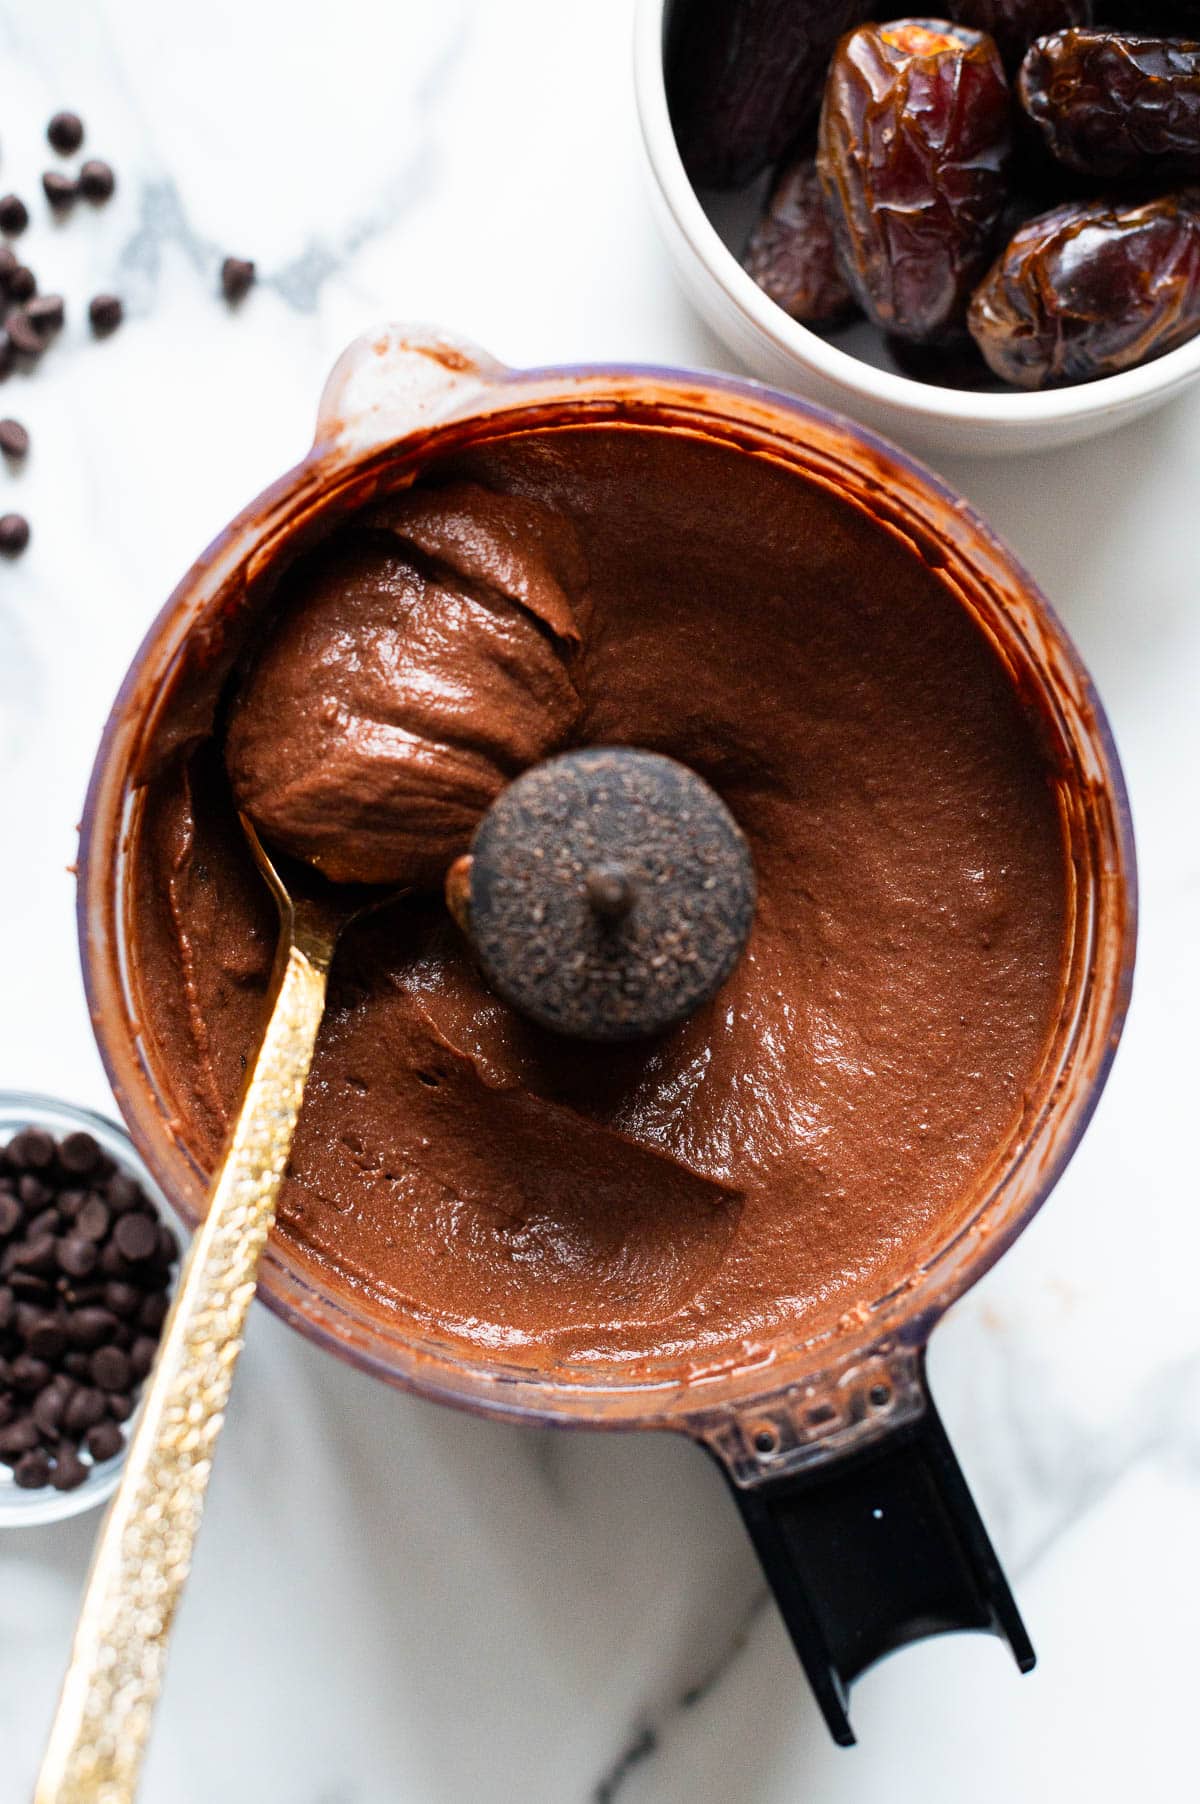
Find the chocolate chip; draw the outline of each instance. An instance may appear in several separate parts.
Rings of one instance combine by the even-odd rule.
[[[109,1420],[97,1424],[87,1432],[84,1444],[94,1462],[101,1463],[115,1457],[122,1452],[125,1444],[121,1429],[115,1422]]]
[[[14,1170],[44,1171],[54,1163],[56,1149],[53,1137],[46,1131],[37,1127],[28,1127],[17,1133],[9,1143],[6,1150],[6,1157],[9,1164]]]
[[[97,1388],[81,1386],[69,1400],[63,1413],[63,1429],[75,1436],[80,1436],[103,1419],[107,1412],[103,1393]]]
[[[90,1350],[98,1348],[114,1334],[118,1324],[116,1315],[107,1309],[94,1306],[89,1306],[73,1311],[68,1318],[67,1328],[69,1339],[74,1347]]]
[[[94,333],[98,336],[106,336],[112,332],[121,324],[123,317],[123,304],[118,296],[110,294],[102,294],[93,298],[89,305],[89,319]]]
[[[94,1170],[102,1157],[102,1149],[94,1136],[84,1130],[77,1130],[64,1136],[57,1149],[57,1161],[62,1170],[80,1176],[85,1176]],[[49,299],[59,299],[62,297],[45,297]]]
[[[41,1435],[48,1438],[58,1437],[65,1409],[72,1391],[49,1384],[35,1399],[32,1410],[32,1418]]]
[[[19,264],[9,273],[6,284],[7,292],[11,300],[20,303],[28,302],[37,292],[37,280],[33,270],[27,266]]]
[[[110,1417],[117,1421],[126,1421],[132,1413],[134,1405],[131,1394],[118,1392],[107,1394],[107,1407]]]
[[[169,1309],[169,1298],[162,1292],[154,1292],[145,1296],[138,1311],[138,1326],[149,1334],[157,1335],[163,1324]]]
[[[10,459],[19,460],[24,458],[28,453],[30,442],[28,431],[23,425],[13,418],[0,419],[0,451]]]
[[[19,260],[10,246],[6,245],[0,245],[0,288],[7,292],[7,285],[10,274],[18,266]]]
[[[75,1379],[82,1382],[88,1379],[90,1375],[90,1359],[87,1353],[80,1350],[76,1350],[64,1355],[62,1362],[63,1371]]]
[[[0,1195],[0,1238],[4,1238],[14,1232],[22,1220],[23,1212],[17,1199],[10,1195]]]
[[[15,351],[24,356],[35,358],[40,356],[46,347],[42,334],[23,309],[19,308],[8,316],[5,328],[11,345]]]
[[[129,1273],[129,1266],[114,1241],[111,1239],[102,1246],[99,1261],[99,1270],[108,1278],[126,1278]]]
[[[45,171],[41,178],[42,187],[49,205],[56,211],[64,211],[73,204],[80,192],[76,181],[58,171]]]
[[[61,1214],[69,1221],[73,1221],[91,1193],[82,1189],[70,1188],[59,1191],[57,1198],[57,1206]]]
[[[13,1272],[9,1280],[10,1287],[16,1295],[27,1300],[35,1300],[41,1302],[49,1301],[53,1294],[52,1285],[48,1278],[29,1271],[19,1270]]]
[[[61,1231],[62,1220],[56,1207],[43,1207],[30,1217],[27,1224],[26,1232],[31,1240],[39,1240],[46,1235],[55,1236]]]
[[[113,1279],[107,1283],[104,1289],[104,1301],[106,1308],[112,1311],[115,1316],[126,1318],[138,1313],[140,1318],[144,1305],[142,1301],[143,1293],[133,1286],[119,1279]],[[145,1298],[145,1304],[153,1300],[153,1294]],[[140,1323],[143,1327],[147,1325],[144,1321]]]
[[[28,209],[18,196],[10,193],[0,198],[0,230],[11,236],[20,234],[25,230],[29,222]]]
[[[102,1391],[122,1392],[128,1389],[131,1376],[130,1358],[116,1346],[108,1345],[99,1348],[92,1356],[90,1369],[93,1382]]]
[[[177,1235],[167,1224],[159,1222],[157,1228],[157,1257],[164,1266],[171,1267],[179,1257],[179,1243]]]
[[[28,1210],[36,1211],[44,1208],[53,1200],[54,1192],[43,1180],[26,1171],[17,1181],[17,1196]]]
[[[109,1232],[111,1221],[111,1212],[101,1197],[93,1193],[79,1211],[74,1223],[75,1231],[84,1238],[97,1243],[103,1241]]]
[[[159,1249],[158,1225],[155,1220],[141,1214],[127,1214],[119,1219],[113,1231],[113,1243],[123,1258],[133,1264],[150,1259]]]
[[[64,155],[70,155],[77,151],[83,142],[84,128],[81,118],[73,112],[63,111],[55,114],[48,123],[46,135],[52,147]]]
[[[52,1373],[50,1365],[44,1360],[27,1353],[21,1353],[11,1362],[10,1381],[13,1389],[21,1394],[32,1395],[41,1390],[49,1383]]]
[[[22,515],[12,513],[0,516],[0,553],[11,556],[22,552],[29,542],[30,532],[28,521]]]
[[[12,1466],[25,1454],[37,1446],[39,1438],[37,1427],[29,1417],[22,1417],[0,1429],[0,1462]]]
[[[47,1316],[35,1326],[26,1339],[27,1351],[39,1359],[56,1363],[68,1349],[69,1343],[65,1325],[51,1316]]]
[[[143,1193],[140,1186],[124,1172],[117,1171],[108,1181],[105,1187],[105,1194],[110,1207],[116,1214],[124,1213],[134,1208],[142,1201]]]
[[[44,1235],[33,1240],[11,1244],[5,1255],[6,1261],[11,1261],[14,1273],[23,1272],[43,1277],[54,1270],[56,1262],[56,1243],[52,1235]]]
[[[59,1448],[50,1480],[51,1484],[60,1491],[73,1490],[85,1482],[88,1475],[89,1468],[79,1457],[75,1450],[69,1447]]]
[[[47,1454],[38,1447],[25,1454],[15,1465],[13,1474],[15,1483],[20,1487],[26,1489],[40,1489],[49,1482],[51,1468]]]
[[[132,1373],[136,1379],[141,1380],[147,1376],[153,1365],[157,1350],[157,1339],[144,1334],[135,1340],[130,1353],[129,1362]],[[123,1388],[118,1386],[109,1388]]]
[[[99,1253],[94,1241],[76,1232],[58,1241],[56,1253],[57,1263],[64,1274],[74,1279],[84,1279],[90,1275],[98,1263]]]
[[[25,316],[44,339],[62,328],[65,320],[65,300],[60,294],[50,294],[37,297],[25,306]]]
[[[225,298],[232,302],[240,301],[249,291],[256,279],[256,264],[251,260],[231,256],[224,259],[221,269],[221,285]]]
[[[82,164],[79,173],[79,187],[82,194],[90,201],[101,202],[108,199],[115,190],[115,175],[109,163],[99,159],[89,159]]]

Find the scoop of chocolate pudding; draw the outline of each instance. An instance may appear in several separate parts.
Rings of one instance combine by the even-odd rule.
[[[272,844],[310,862],[336,881],[435,885],[467,842],[483,813],[512,775],[565,745],[583,709],[570,669],[581,642],[582,555],[567,519],[537,502],[460,482],[434,492],[412,491],[365,516],[361,530],[347,532],[292,583],[283,613],[234,699],[225,749],[238,802]]]
[[[639,426],[574,426],[497,438],[428,468],[417,487],[343,526],[283,580],[231,707],[228,743],[194,741],[150,776],[135,834],[131,956],[148,1059],[188,1146],[203,1164],[215,1160],[261,1027],[277,923],[238,831],[226,770],[266,835],[336,875],[434,883],[500,785],[530,762],[567,745],[633,744],[681,759],[717,788],[751,842],[760,900],[747,952],[715,1000],[660,1039],[614,1049],[561,1040],[521,1020],[485,987],[435,891],[404,900],[349,931],[340,950],[277,1227],[281,1252],[319,1285],[421,1336],[517,1363],[681,1377],[711,1362],[746,1362],[830,1331],[906,1279],[963,1224],[1009,1157],[1039,1086],[1062,991],[1067,909],[1066,857],[1047,739],[945,571],[866,509],[781,463],[697,436]]]

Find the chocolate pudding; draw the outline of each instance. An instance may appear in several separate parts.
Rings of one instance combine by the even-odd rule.
[[[415,1335],[519,1364],[679,1375],[834,1331],[905,1280],[966,1221],[1018,1142],[1060,1008],[1068,913],[1067,863],[1049,740],[943,569],[866,510],[773,460],[685,433],[597,424],[514,433],[426,465],[418,485],[343,522],[250,606],[243,655],[214,710],[189,677],[170,695],[134,829],[129,961],[150,1063],[182,1141],[203,1165],[216,1160],[263,1023],[278,920],[237,828],[234,793],[271,841],[339,879],[400,883],[412,892],[348,931],[339,953],[276,1231],[284,1258]],[[662,1038],[613,1048],[557,1038],[516,1015],[485,987],[441,897],[441,877],[505,782],[552,751],[587,745],[635,744],[687,763],[719,792],[751,843],[760,900],[747,951],[714,1000]]]

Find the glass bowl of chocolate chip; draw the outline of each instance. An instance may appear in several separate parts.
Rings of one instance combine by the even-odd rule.
[[[156,1188],[123,1129],[97,1113],[35,1094],[0,1091],[0,1526],[39,1525],[72,1516],[104,1502],[116,1488],[143,1383],[151,1367],[174,1288],[180,1249]]]
[[[1090,437],[1157,407],[1200,377],[1200,3],[1188,0],[946,0],[935,16],[908,17],[855,0],[640,0],[635,61],[638,105],[656,212],[683,287],[712,328],[748,367],[925,450],[983,453],[1035,451]]]

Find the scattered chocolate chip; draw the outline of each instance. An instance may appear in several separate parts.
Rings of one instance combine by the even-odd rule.
[[[118,1220],[113,1231],[113,1243],[123,1258],[133,1264],[147,1260],[157,1252],[159,1245],[158,1224],[154,1219],[140,1214],[126,1214]]]
[[[57,1242],[57,1262],[64,1274],[73,1279],[85,1279],[95,1269],[99,1258],[99,1252],[94,1241],[78,1233],[73,1233]]]
[[[89,159],[81,166],[78,180],[80,192],[90,201],[99,202],[107,200],[113,193],[116,185],[114,172],[107,162],[97,159]]]
[[[42,334],[30,319],[24,309],[17,309],[9,314],[5,327],[10,343],[15,351],[24,356],[35,358],[39,357],[45,349],[45,341]]]
[[[98,336],[106,336],[115,330],[123,320],[123,304],[118,296],[103,293],[93,298],[88,309],[90,322],[94,333]]]
[[[56,211],[64,211],[73,204],[79,193],[77,181],[57,171],[45,171],[41,177],[42,187],[49,205]]]
[[[35,296],[37,291],[37,279],[32,269],[19,263],[10,273],[6,285],[9,298],[14,302],[23,303]]]
[[[65,319],[65,303],[63,297],[57,293],[38,297],[30,301],[25,308],[25,315],[43,337],[61,329]]]
[[[0,419],[0,452],[11,459],[18,460],[23,459],[28,453],[30,442],[28,431],[23,425],[13,418]]]
[[[25,230],[29,222],[28,210],[25,204],[17,195],[11,193],[0,198],[0,230],[11,236],[20,234]]]
[[[15,365],[16,354],[6,331],[0,327],[0,381],[8,376]]]
[[[30,1489],[39,1489],[48,1483],[51,1469],[48,1455],[42,1450],[36,1447],[16,1462],[13,1474],[15,1483],[21,1488]]]
[[[8,280],[11,274],[19,265],[19,260],[11,247],[7,245],[0,245],[0,288],[7,292]]]
[[[6,1151],[7,1162],[14,1170],[45,1171],[54,1164],[56,1150],[54,1138],[47,1132],[37,1127],[29,1127],[18,1132],[8,1144]]]
[[[111,1224],[110,1211],[101,1197],[92,1194],[78,1213],[75,1220],[75,1229],[78,1234],[94,1242],[102,1242],[107,1235]]]
[[[53,1471],[50,1476],[50,1482],[57,1490],[66,1491],[75,1489],[85,1482],[89,1469],[72,1447],[63,1447],[58,1451]]]
[[[117,1346],[107,1345],[99,1348],[92,1356],[90,1369],[93,1382],[101,1391],[122,1392],[128,1388],[131,1377],[130,1359]]]
[[[25,1454],[37,1446],[39,1437],[37,1427],[29,1417],[22,1417],[0,1429],[0,1463],[14,1465]]]
[[[46,135],[52,147],[64,155],[71,155],[80,148],[84,137],[84,127],[81,118],[73,112],[64,111],[55,114],[48,123]]]
[[[114,1421],[109,1420],[100,1422],[87,1431],[84,1444],[94,1462],[101,1463],[117,1456],[124,1448],[124,1437],[120,1428]]]
[[[20,514],[7,514],[0,517],[0,553],[11,556],[18,554],[25,549],[29,541],[30,531],[28,521]]]
[[[68,1401],[63,1414],[63,1429],[74,1436],[81,1436],[103,1419],[107,1412],[103,1393],[99,1389],[89,1386],[81,1386]]]
[[[221,285],[225,298],[231,302],[236,302],[244,298],[256,281],[256,264],[251,260],[231,256],[224,259],[221,269]]]

